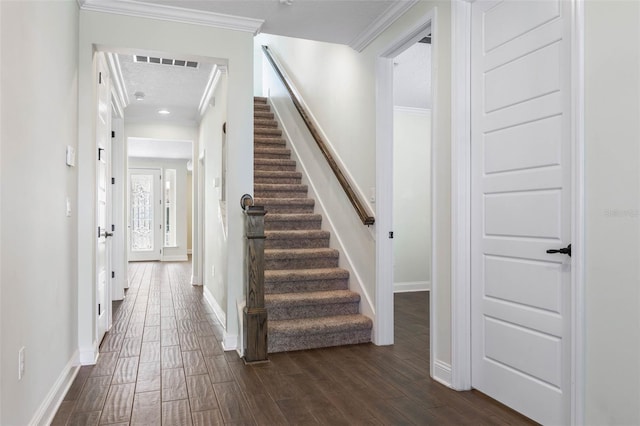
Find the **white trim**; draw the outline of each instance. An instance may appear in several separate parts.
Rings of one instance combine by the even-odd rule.
[[[430,115],[431,113],[431,109],[429,108],[408,107],[406,106],[394,106],[393,108],[394,112],[397,112],[417,115],[424,116]]]
[[[249,32],[255,35],[259,33],[264,23],[264,20],[221,14],[205,11],[165,5],[145,3],[133,0],[84,0],[81,5],[81,10],[111,13],[116,14],[184,23],[214,27],[224,29]]]
[[[393,218],[393,58],[417,42],[430,30],[433,35],[431,77],[433,81],[437,68],[437,46],[436,21],[437,7],[421,16],[416,24],[388,44],[386,49],[376,58],[376,225],[376,317],[374,333],[375,344],[392,344],[394,339],[393,331],[394,325],[393,292],[393,243],[388,237],[388,232],[392,230]],[[436,277],[437,267],[436,259],[437,253],[432,249],[438,231],[433,225],[436,219],[434,205],[432,202],[432,228],[431,251],[432,277]],[[437,321],[435,313],[435,300],[438,283],[432,278],[430,305],[431,330],[437,330]],[[434,103],[431,133],[431,139],[435,140],[437,124],[435,102],[437,85],[432,84]],[[435,354],[437,342],[433,331],[430,335],[431,354]],[[432,178],[431,185],[432,200],[435,199],[436,178],[431,167]],[[434,362],[435,356],[431,356],[431,374],[434,375]],[[432,165],[434,160],[433,149],[436,144],[432,144]]]
[[[272,110],[283,131],[283,137],[292,149],[292,153],[308,183],[309,196],[315,199],[316,205],[319,209],[323,217],[323,221],[327,224],[333,240],[337,243],[337,247],[340,252],[340,261],[344,261],[343,267],[349,271],[350,275],[350,286],[355,282],[358,288],[356,292],[361,295],[361,310],[364,315],[375,317],[375,310],[374,305],[365,287],[362,279],[349,254],[339,232],[337,230],[332,219],[331,211],[326,208],[313,181],[309,178],[310,174],[294,143],[291,143],[293,139],[276,105],[270,102]]]
[[[195,275],[192,275],[190,281],[191,285],[200,286],[202,285],[202,282],[199,276]]]
[[[188,261],[188,257],[186,254],[182,255],[164,255],[163,253],[162,260],[164,262],[179,262]]]
[[[418,0],[410,0],[408,1],[401,1],[392,3],[378,18],[369,25],[349,43],[350,47],[359,52],[361,52],[382,33],[415,4],[418,3]]]
[[[99,355],[99,351],[98,344],[94,341],[93,347],[85,348],[80,348],[78,358],[80,365],[96,365]]]
[[[430,291],[431,285],[431,281],[416,281],[412,282],[394,282],[394,293],[414,292],[425,291]]]
[[[201,99],[199,105],[198,109],[201,117],[205,114],[208,108],[219,81],[222,75],[225,72],[220,65],[215,64],[210,74],[205,90]]]
[[[471,4],[464,0],[453,0],[451,4],[452,21],[451,36],[452,41],[451,114],[451,189],[452,211],[451,242],[451,295],[452,305],[451,328],[451,351],[452,385],[454,389],[461,390],[471,389],[471,289],[470,276],[471,266],[469,253],[471,245],[471,207],[470,203],[471,189],[470,173],[471,169],[471,133],[470,86],[471,76],[470,72],[471,36]]]
[[[34,414],[29,424],[34,426],[39,425],[50,425],[67,392],[73,383],[78,373],[80,367],[78,364],[78,351],[76,351],[61,372],[56,381]]]
[[[433,363],[433,371],[432,375],[433,379],[442,384],[449,387],[452,387],[451,381],[452,377],[452,369],[450,365],[441,361],[437,360]]]
[[[224,311],[214,298],[208,287],[205,286],[203,289],[203,293],[205,300],[213,311],[216,318],[220,323],[225,330],[226,328],[226,315]]]
[[[238,349],[238,338],[239,338],[238,334],[230,334],[225,330],[223,334],[223,336],[222,347],[224,351],[237,351]]]
[[[585,341],[586,327],[585,316],[585,222],[585,117],[584,113],[585,95],[584,59],[585,55],[585,27],[584,0],[573,0],[572,39],[572,66],[571,75],[573,95],[572,100],[573,155],[572,170],[572,203],[573,207],[572,216],[572,287],[571,352],[571,388],[570,421],[571,425],[580,425],[585,424],[585,384],[586,380],[585,373],[586,368]]]
[[[187,255],[191,255],[193,252],[193,250],[191,249],[187,249]]]
[[[119,117],[123,117],[123,110],[130,104],[130,100],[122,72],[120,62],[117,54],[110,52],[105,52],[108,65],[110,70],[112,85],[112,91],[116,94],[115,98],[119,107]]]

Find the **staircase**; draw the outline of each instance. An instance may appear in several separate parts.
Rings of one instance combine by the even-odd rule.
[[[314,200],[307,197],[307,186],[301,184],[301,173],[296,171],[296,162],[291,159],[291,151],[287,147],[265,97],[254,99],[254,193],[255,205],[264,206],[267,213],[265,217],[265,306],[268,311],[268,349],[271,353],[370,342],[372,321],[359,313],[360,296],[348,289],[349,272],[338,267],[339,252],[329,247],[330,233],[321,229],[322,216],[314,213]]]

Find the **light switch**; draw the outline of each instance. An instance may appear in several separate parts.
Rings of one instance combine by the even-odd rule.
[[[75,158],[76,154],[75,152],[75,148],[69,145],[68,144],[66,151],[66,164],[71,167],[75,166]]]

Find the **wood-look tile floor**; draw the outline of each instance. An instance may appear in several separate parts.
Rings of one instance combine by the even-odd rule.
[[[277,354],[271,354],[269,363],[246,367],[235,352],[224,352],[221,345],[222,329],[204,300],[201,287],[190,286],[191,263],[131,263],[129,269],[130,287],[123,302],[116,304],[112,328],[103,341],[96,366],[83,366],[55,416],[52,425],[99,425],[103,424],[132,425],[313,425],[481,425],[534,424],[529,420],[477,392],[455,392],[429,378],[429,350],[428,293],[408,293],[395,295],[395,346],[380,347],[370,344]]]

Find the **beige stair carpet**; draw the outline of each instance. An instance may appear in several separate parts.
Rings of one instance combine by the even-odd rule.
[[[359,314],[360,296],[349,290],[349,272],[339,267],[339,252],[329,247],[330,233],[321,229],[322,216],[314,213],[315,201],[308,197],[308,187],[301,184],[302,174],[296,170],[296,166],[272,112],[265,98],[254,98],[254,203],[265,207],[265,304],[268,311],[268,348],[271,353],[369,342],[371,338],[372,320]]]

